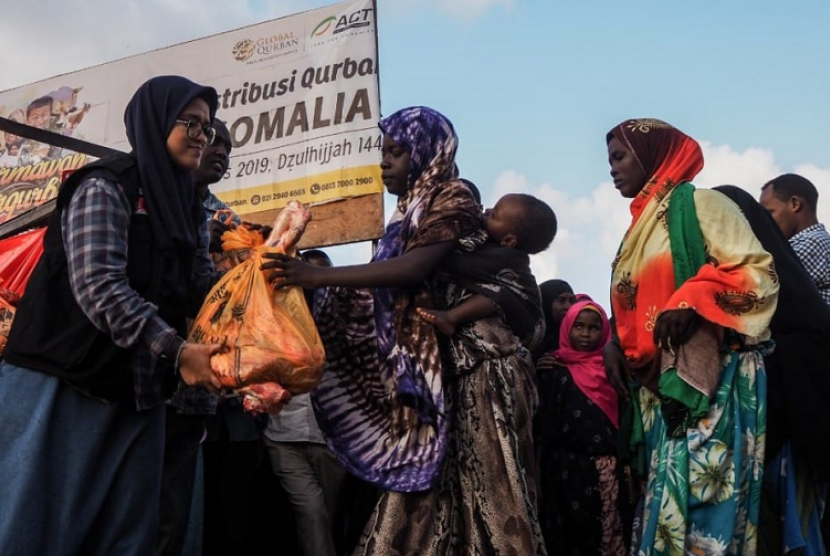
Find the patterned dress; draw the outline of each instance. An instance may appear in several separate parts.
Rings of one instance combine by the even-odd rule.
[[[636,455],[632,463],[647,479],[645,496],[635,523],[632,553],[639,555],[726,554],[756,554],[766,423],[766,377],[763,366],[764,339],[769,337],[769,322],[777,307],[778,280],[772,258],[762,247],[738,208],[714,190],[695,190],[688,182],[704,167],[699,143],[660,120],[628,120],[608,132],[634,154],[649,179],[631,203],[632,220],[613,266],[611,291],[616,337],[632,370],[632,434],[628,444]],[[688,344],[657,347],[654,341],[655,324],[664,310],[693,309],[702,324]],[[708,330],[710,334],[707,340],[696,342]]]
[[[777,289],[769,255],[765,253],[738,210],[715,192],[697,189],[694,193],[694,203],[711,262],[671,294],[670,300],[661,302],[654,297],[658,287],[642,286],[647,292],[634,298],[634,310],[641,315],[671,308],[695,307],[698,313],[722,326],[728,338],[720,345],[721,360],[716,387],[710,396],[690,388],[692,395],[682,404],[705,412],[700,418],[687,418],[686,432],[672,434],[667,430],[663,399],[641,381],[632,390],[638,429],[642,427],[640,441],[646,466],[642,471],[648,478],[643,512],[635,522],[634,546],[637,554],[674,555],[698,549],[700,554],[753,554],[756,548],[766,423],[766,375],[758,336],[768,335],[767,325],[776,306]],[[643,255],[636,244],[628,242],[649,234],[648,246],[660,245],[661,235],[668,246],[668,234],[655,215],[666,208],[673,195],[669,194],[648,211],[624,242],[623,250]],[[649,276],[635,272],[622,278],[620,273],[627,263],[624,255],[614,275],[622,281],[659,282],[660,270],[654,268]],[[628,311],[619,287],[613,300],[616,315],[627,316]],[[652,328],[644,327],[646,334],[636,333],[642,347],[644,338],[652,338]],[[664,396],[667,372],[660,376],[659,392]],[[729,245],[716,241],[720,236],[733,238]],[[629,327],[624,337],[631,338],[634,331]],[[746,285],[740,291],[731,281]],[[747,250],[744,255],[735,250],[738,246]],[[652,302],[654,310],[641,308]],[[718,552],[724,546],[729,552]]]
[[[319,330],[327,351],[326,367],[320,384],[312,396],[318,421],[331,450],[351,473],[386,490],[365,528],[355,553],[383,555],[545,555],[536,513],[531,420],[537,401],[530,355],[501,314],[462,327],[450,338],[438,338],[434,327],[416,315],[416,306],[446,309],[458,305],[473,292],[442,272],[436,272],[423,283],[410,287],[365,289],[329,288],[320,296]],[[375,261],[389,261],[415,248],[451,241],[460,242],[480,237],[480,209],[467,185],[455,179],[455,134],[446,118],[429,109],[417,106],[394,114],[380,123],[382,130],[410,152],[411,189],[400,199],[375,256]],[[505,273],[482,291],[511,294],[519,301],[504,304],[518,311],[523,306],[536,307],[526,322],[517,323],[532,336],[541,337],[542,312],[535,280],[522,281],[516,273]]]
[[[545,551],[537,518],[532,433],[532,417],[538,403],[530,354],[501,316],[488,318],[460,328],[453,337],[435,342],[441,369],[441,409],[437,428],[410,415],[404,424],[398,417],[400,413],[377,369],[377,345],[371,341],[377,321],[373,318],[361,318],[358,309],[372,308],[373,298],[361,290],[329,289],[322,300],[320,332],[327,349],[327,369],[314,397],[319,422],[331,448],[352,473],[387,489],[370,518],[355,554],[403,555],[492,554],[543,555]],[[436,279],[431,285],[437,307],[456,306],[471,294],[466,288]],[[412,488],[415,482],[430,486]],[[344,334],[344,319],[350,319]]]
[[[624,537],[622,520],[624,493],[620,492],[621,475],[617,462],[617,431],[603,411],[577,387],[568,368],[556,366],[549,371],[541,373],[539,379],[539,393],[548,401],[536,419],[542,426],[540,431],[542,499],[540,509],[540,517],[549,555],[622,555],[627,553]]]
[[[661,400],[647,388],[637,388],[648,458],[648,484],[641,514],[635,520],[634,555],[685,555],[755,554],[758,540],[758,524],[762,483],[766,412],[766,376],[763,370],[761,353],[753,350],[745,352],[728,352],[723,357],[721,381],[707,415],[680,437],[669,436],[661,411]]]
[[[480,320],[455,334],[449,347],[457,367],[457,375],[445,382],[447,413],[452,419],[447,450],[437,486],[425,492],[415,493],[386,492],[368,523],[355,554],[404,555],[540,555],[546,553],[536,515],[536,498],[533,468],[532,417],[537,400],[530,355],[519,343],[511,329],[495,318]]]

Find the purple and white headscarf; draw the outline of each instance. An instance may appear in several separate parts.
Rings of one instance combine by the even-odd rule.
[[[452,124],[444,115],[428,107],[417,106],[402,109],[381,120],[378,125],[383,132],[388,135],[400,146],[410,152],[408,183],[409,187],[407,194],[399,199],[398,207],[403,214],[414,197],[422,195],[424,186],[437,186],[444,182],[458,177],[459,173],[455,160],[458,144],[458,139]]]

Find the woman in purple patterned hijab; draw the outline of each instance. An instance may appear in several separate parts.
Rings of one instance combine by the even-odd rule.
[[[413,107],[403,109],[380,121],[379,128],[399,146],[409,152],[409,169],[408,180],[410,187],[407,197],[411,197],[417,191],[430,184],[437,185],[458,177],[459,172],[455,162],[458,140],[451,122],[438,112],[426,107]]]
[[[366,527],[355,554],[396,554],[545,553],[536,515],[532,460],[531,419],[536,400],[531,359],[502,317],[487,318],[460,328],[453,336],[439,342],[434,327],[416,314],[416,307],[447,309],[458,304],[471,294],[440,269],[444,258],[459,249],[459,242],[482,241],[481,210],[470,188],[459,179],[455,162],[458,140],[450,120],[427,107],[410,107],[397,112],[378,123],[384,133],[381,167],[384,186],[399,200],[372,262],[365,265],[320,269],[278,256],[268,265],[287,284],[327,288],[319,306],[318,323],[327,354],[326,371],[313,397],[318,421],[331,449],[352,474],[379,486],[385,491]]]

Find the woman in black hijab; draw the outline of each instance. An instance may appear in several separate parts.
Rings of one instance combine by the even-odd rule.
[[[533,354],[534,363],[536,367],[537,387],[539,398],[539,405],[533,423],[535,456],[537,465],[537,491],[540,505],[545,496],[551,495],[543,491],[541,477],[547,474],[549,470],[541,469],[543,459],[550,459],[544,457],[544,453],[554,448],[545,444],[543,432],[547,423],[542,421],[542,416],[548,413],[548,408],[553,402],[551,392],[556,390],[555,380],[546,371],[552,369],[557,362],[551,353],[559,347],[559,335],[561,322],[570,307],[577,301],[571,286],[566,281],[559,279],[552,279],[539,284],[542,300],[542,306],[545,318],[546,330],[543,341],[536,349]]]
[[[777,309],[770,325],[775,348],[773,353],[765,357],[768,385],[768,402],[764,487],[762,499],[759,547],[759,554],[783,554],[801,549],[807,554],[825,554],[818,523],[824,498],[823,488],[830,475],[830,416],[830,332],[830,310],[822,299],[814,283],[771,216],[750,194],[735,186],[715,187],[740,207],[765,250],[773,255],[780,286]]]
[[[185,343],[185,317],[194,316],[214,278],[208,254],[207,228],[190,175],[215,132],[210,127],[217,105],[216,91],[177,76],[162,76],[144,82],[125,109],[126,133],[133,152],[103,159],[81,168],[63,184],[44,239],[44,252],[20,302],[0,369],[0,486],[0,554],[151,554],[156,536],[164,438],[164,402],[179,376],[188,384],[217,388],[208,360],[220,346]]]
[[[570,307],[576,300],[573,289],[566,281],[558,279],[552,279],[544,282],[539,286],[541,293],[546,326],[546,332],[542,342],[534,352],[534,360],[538,368],[539,358],[559,347],[559,328],[564,317]]]

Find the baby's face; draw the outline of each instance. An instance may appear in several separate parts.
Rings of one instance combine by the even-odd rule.
[[[525,217],[524,213],[523,206],[518,196],[512,194],[508,194],[499,199],[495,206],[491,209],[486,209],[484,213],[484,227],[492,241],[507,247],[515,247],[517,241],[516,232],[519,223]]]

